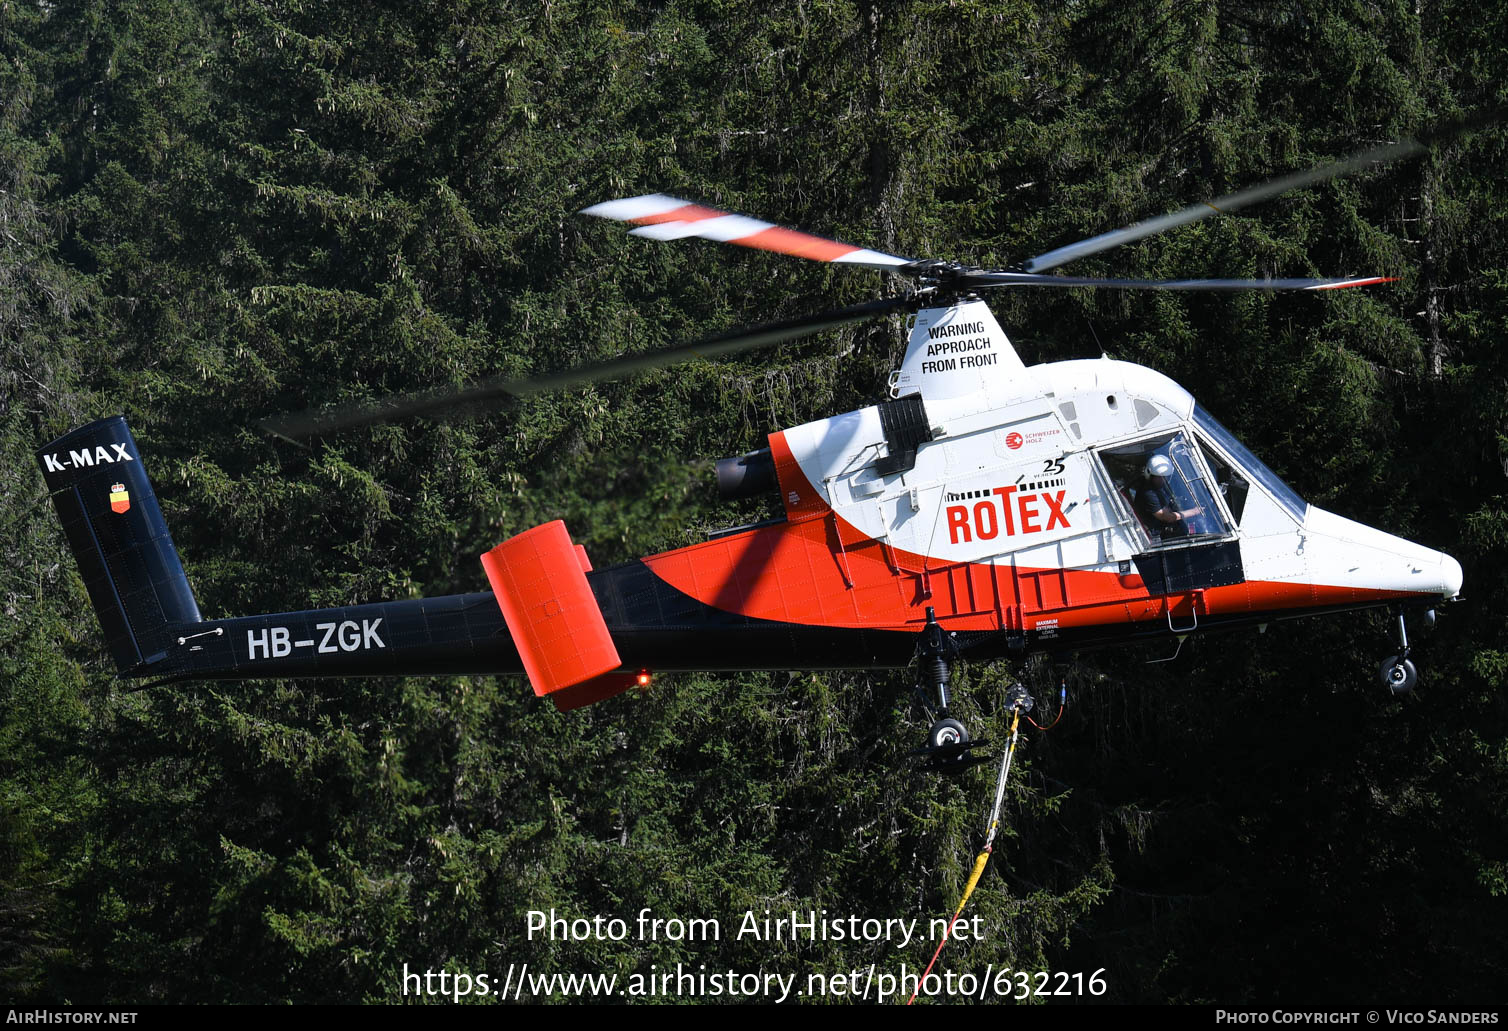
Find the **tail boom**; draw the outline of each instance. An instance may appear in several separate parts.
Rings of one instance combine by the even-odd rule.
[[[692,597],[663,580],[643,560],[597,571],[558,521],[525,532],[489,552],[482,561],[494,591],[204,621],[160,510],[135,439],[120,415],[79,428],[39,449],[38,461],[119,674],[158,681],[298,677],[528,674],[537,694],[568,710],[617,694],[633,685],[639,671],[713,671],[837,667],[880,668],[906,664],[913,650],[912,635],[895,631],[804,626],[730,612]]]

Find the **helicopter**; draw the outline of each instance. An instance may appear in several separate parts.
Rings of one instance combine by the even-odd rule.
[[[1107,357],[1026,366],[980,294],[994,289],[1072,287],[1169,290],[1337,290],[1387,282],[1386,278],[1145,280],[1067,276],[1050,271],[1073,260],[1325,180],[1423,152],[1431,143],[1485,122],[1482,118],[1367,151],[995,269],[888,254],[658,193],[602,202],[583,213],[631,225],[631,234],[659,241],[698,238],[883,272],[908,284],[896,295],[531,380],[504,381],[265,421],[269,431],[292,440],[396,417],[437,416],[690,359],[747,350],[870,319],[904,314],[908,345],[885,398],[860,409],[769,433],[762,447],[716,463],[723,498],[778,498],[775,518],[710,533],[705,541],[598,570],[559,519],[522,532],[480,556],[489,591],[221,619],[202,618],[125,417],[102,418],[41,447],[37,458],[120,676],[162,684],[188,680],[316,676],[526,674],[536,694],[569,711],[648,684],[656,672],[916,667],[931,725],[921,753],[939,770],[966,768],[978,743],[952,714],[951,671],[957,659],[998,660],[1137,642],[1181,643],[1190,636],[1320,613],[1387,607],[1394,611],[1399,650],[1381,662],[1380,680],[1399,695],[1417,684],[1404,613],[1458,598],[1464,573],[1453,557],[1309,505],[1169,376]]]

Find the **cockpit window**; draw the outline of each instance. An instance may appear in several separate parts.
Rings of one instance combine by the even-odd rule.
[[[1206,411],[1196,403],[1193,414],[1196,425],[1245,472],[1268,492],[1301,523],[1306,516],[1308,504],[1302,498]]]
[[[1181,543],[1194,539],[1223,535],[1227,529],[1202,466],[1184,434],[1171,433],[1100,451],[1099,455],[1118,492],[1129,505],[1152,544]]]
[[[1200,449],[1215,478],[1215,486],[1224,499],[1234,521],[1239,525],[1244,511],[1244,507],[1250,486],[1249,482],[1239,470],[1201,440]]]

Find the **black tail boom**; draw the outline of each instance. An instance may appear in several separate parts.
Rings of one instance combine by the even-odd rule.
[[[529,674],[537,692],[567,709],[625,690],[637,671],[729,670],[898,666],[910,661],[915,635],[893,631],[813,627],[771,622],[717,609],[681,593],[637,561],[593,572],[584,552],[554,523],[526,532],[489,553],[493,591],[203,621],[131,433],[120,415],[79,428],[39,450],[39,463],[120,675],[162,681],[286,677]],[[543,657],[552,663],[589,630],[610,642],[592,666],[550,678],[531,667],[515,640],[522,638],[537,667]]]

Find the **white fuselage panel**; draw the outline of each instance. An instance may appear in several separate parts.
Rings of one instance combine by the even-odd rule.
[[[1012,371],[1009,378],[982,383],[976,373],[971,391],[950,396],[953,370],[925,370],[918,366],[900,385],[920,382],[932,440],[919,445],[912,468],[884,476],[874,464],[889,453],[876,406],[793,428],[783,434],[803,474],[835,514],[866,536],[941,565],[975,563],[1124,572],[1129,559],[1170,544],[1150,538],[1132,510],[1128,492],[1110,480],[1098,451],[1176,432],[1199,442],[1207,456],[1218,452],[1191,421],[1195,399],[1171,379],[1148,368],[1108,359],[1072,361],[1024,368],[1001,333],[1002,344],[974,345],[959,354],[997,354],[993,368]],[[1309,506],[1302,520],[1252,480],[1238,521],[1221,498],[1217,518],[1229,540],[1239,540],[1246,579],[1452,595],[1460,587],[1460,567],[1448,556]],[[918,357],[917,339],[972,341],[970,321],[995,323],[985,307],[977,320],[969,303],[946,309],[965,330],[945,337],[932,333],[941,323],[918,320],[908,361]]]

